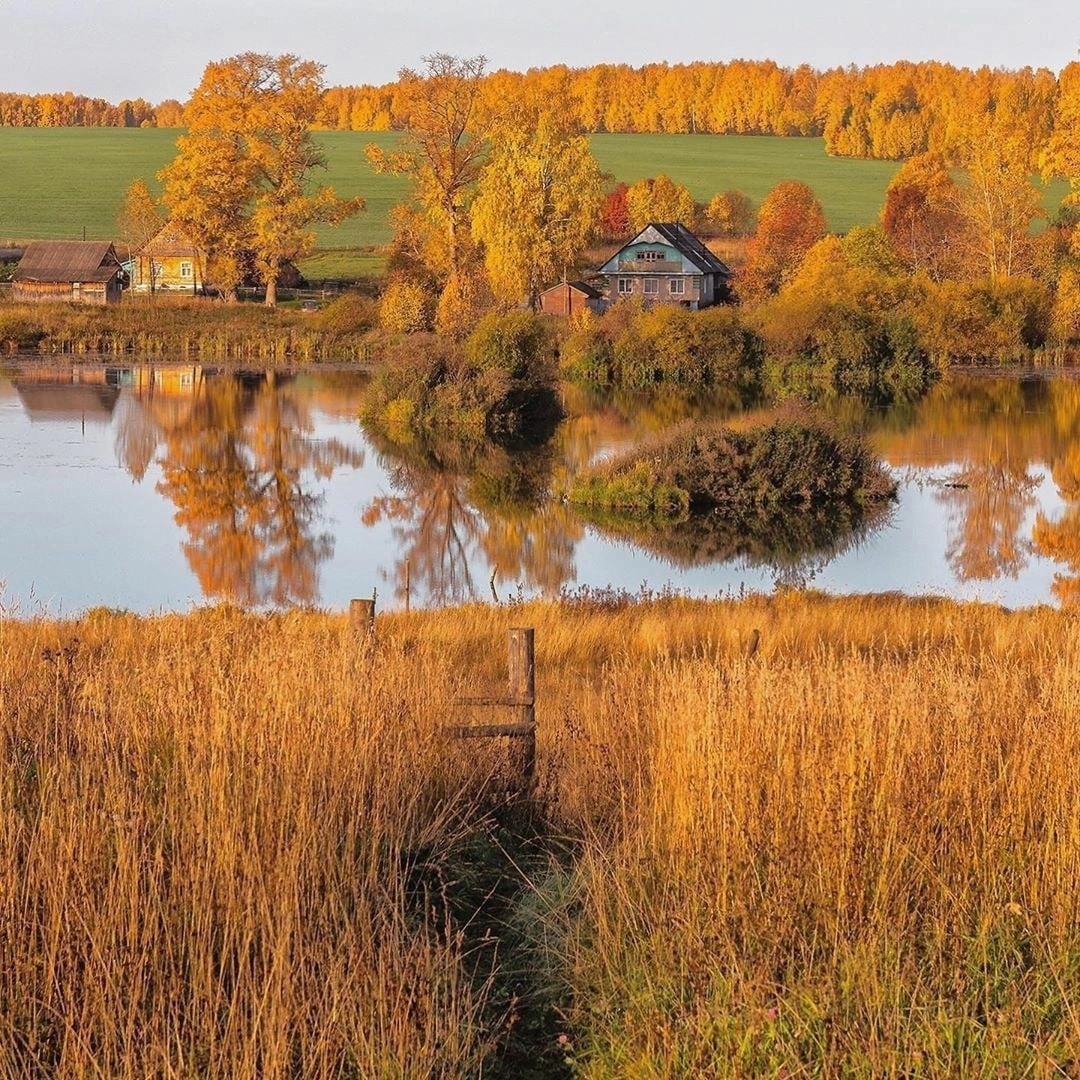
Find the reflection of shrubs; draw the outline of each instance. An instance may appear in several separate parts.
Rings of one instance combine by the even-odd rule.
[[[812,574],[815,569],[862,541],[889,518],[890,508],[882,502],[865,507],[843,506],[819,510],[779,513],[761,510],[733,516],[718,509],[660,521],[596,510],[585,510],[583,515],[596,529],[645,549],[683,568],[739,559],[752,566],[771,566],[786,579]]]
[[[684,427],[657,444],[588,469],[575,478],[569,499],[576,504],[631,513],[670,513],[685,517],[686,510],[720,509],[734,515],[789,508],[816,509],[831,506],[864,504],[891,497],[896,488],[862,439],[842,433],[801,411],[793,411],[767,425],[740,431],[717,425]]]
[[[747,388],[755,384],[762,355],[757,337],[742,324],[735,309],[715,306],[698,312],[676,305],[657,305],[644,309],[631,303],[616,304],[603,318],[583,320],[565,341],[562,352],[562,371],[571,380],[642,390],[662,383],[698,388],[721,383]]]
[[[454,430],[469,436],[527,437],[530,427],[558,412],[550,344],[542,323],[528,312],[515,312],[508,315],[491,315],[483,319],[461,348],[441,338],[416,335],[388,349],[383,366],[373,380],[364,416],[378,426],[400,430],[406,424],[417,430],[436,431]]]

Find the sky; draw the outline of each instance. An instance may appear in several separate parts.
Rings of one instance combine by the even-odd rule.
[[[155,104],[167,98],[187,99],[207,63],[244,52],[289,53],[324,64],[326,85],[385,83],[432,52],[487,57],[489,70],[569,65],[771,59],[789,68],[805,62],[817,68],[932,58],[964,66],[1060,68],[1080,57],[1080,4],[1075,0],[837,0],[770,0],[673,6],[653,0],[548,0],[528,5],[505,0],[383,0],[191,0],[165,4],[125,0],[0,0],[0,90],[25,93],[70,91],[111,101],[141,97]]]

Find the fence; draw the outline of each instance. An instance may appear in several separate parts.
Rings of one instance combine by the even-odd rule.
[[[535,661],[535,640],[533,627],[518,627],[508,630],[508,679],[505,693],[462,696],[454,699],[453,704],[458,707],[484,707],[510,709],[514,718],[511,722],[458,725],[449,726],[444,730],[451,739],[496,738],[509,738],[520,741],[521,772],[527,790],[532,788],[536,772]],[[373,642],[375,634],[375,597],[368,599],[354,599],[350,601],[349,618],[352,630],[367,642]]]

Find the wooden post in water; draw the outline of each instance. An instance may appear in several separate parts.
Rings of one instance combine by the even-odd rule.
[[[350,600],[349,615],[350,627],[354,632],[368,640],[374,640],[375,630],[375,597],[370,598]]]
[[[527,782],[531,784],[534,778],[536,754],[534,628],[510,628],[508,641],[509,661],[509,699],[513,704],[518,723],[529,730],[522,737],[522,770]]]

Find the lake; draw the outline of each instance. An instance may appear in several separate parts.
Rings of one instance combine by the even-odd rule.
[[[192,365],[82,363],[51,367],[38,364],[0,368],[0,614],[66,616],[100,605],[139,612],[184,611],[196,604],[225,600],[262,609],[303,605],[340,611],[354,597],[377,595],[379,609],[558,594],[582,589],[665,590],[712,598],[798,586],[843,594],[888,591],[991,601],[1009,606],[1068,605],[1080,596],[1080,382],[1041,375],[950,377],[917,403],[873,411],[846,400],[829,406],[840,424],[864,431],[899,483],[899,499],[884,515],[851,527],[794,519],[774,536],[738,536],[718,517],[663,534],[636,534],[584,519],[557,496],[577,468],[598,457],[636,444],[683,417],[708,415],[714,407],[672,396],[595,401],[574,390],[565,391],[566,418],[543,447],[517,452],[496,446],[394,444],[363,429],[357,419],[366,387],[364,375],[339,371],[219,371]]]

